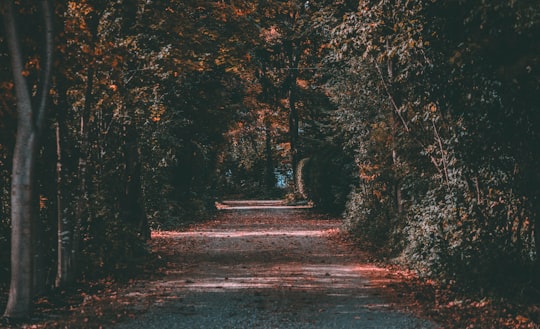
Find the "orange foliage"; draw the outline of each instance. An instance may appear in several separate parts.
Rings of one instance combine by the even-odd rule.
[[[307,89],[309,86],[309,82],[306,80],[305,80],[298,78],[297,80],[297,84],[300,88]]]
[[[47,207],[47,204],[48,200],[45,196],[41,195],[40,196],[39,201],[40,205],[40,209],[43,209]]]
[[[14,84],[12,82],[8,81],[2,81],[4,82],[0,82],[0,88],[3,89],[8,90],[12,90],[14,86]]]

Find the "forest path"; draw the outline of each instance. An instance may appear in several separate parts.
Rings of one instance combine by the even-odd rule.
[[[153,249],[168,261],[166,272],[156,280],[135,282],[123,297],[145,312],[131,320],[118,324],[114,328],[349,328],[435,328],[433,324],[396,310],[380,295],[386,279],[385,270],[362,262],[358,252],[336,238],[340,221],[315,214],[310,210],[289,208],[280,206],[267,208],[260,206],[247,210],[243,205],[229,205],[215,220],[193,226],[185,232],[154,232],[153,237]]]

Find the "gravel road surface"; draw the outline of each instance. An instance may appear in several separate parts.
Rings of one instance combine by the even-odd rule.
[[[280,207],[267,208],[267,204],[262,207],[241,207],[227,206],[214,221],[194,226],[186,232],[154,232],[154,240],[167,256],[168,265],[166,275],[157,280],[134,285],[125,295],[141,307],[141,314],[128,322],[123,322],[113,327],[117,329],[184,328],[341,328],[438,328],[434,324],[393,308],[385,299],[380,283],[373,282],[373,273],[385,270],[362,262],[350,248],[331,239],[336,233],[339,221],[314,214],[311,210]]]

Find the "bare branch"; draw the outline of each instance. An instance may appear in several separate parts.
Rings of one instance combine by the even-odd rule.
[[[449,177],[445,152],[443,146],[442,141],[439,134],[435,124],[435,120],[432,120],[433,130],[434,128],[434,134],[439,146],[441,154],[441,160],[442,162],[445,179],[447,184],[449,183]]]
[[[382,83],[392,105],[396,114],[397,114],[401,121],[403,125],[406,132],[409,132],[410,130],[406,122],[401,113],[401,111],[397,105],[391,93],[382,73],[381,69],[374,58],[372,58],[373,62],[374,63]]]

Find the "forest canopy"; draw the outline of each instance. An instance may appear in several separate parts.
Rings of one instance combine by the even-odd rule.
[[[146,244],[152,229],[177,228],[214,211],[214,202],[225,197],[250,198],[286,198],[292,203],[308,197],[319,210],[343,214],[344,226],[368,245],[427,276],[490,289],[518,283],[540,289],[540,132],[540,1],[433,0],[257,1],[161,0],[6,1],[1,2],[0,49],[0,176],[0,292],[10,290],[6,317],[28,317],[34,296],[56,289],[63,289],[87,278],[129,275],[147,256]]]

